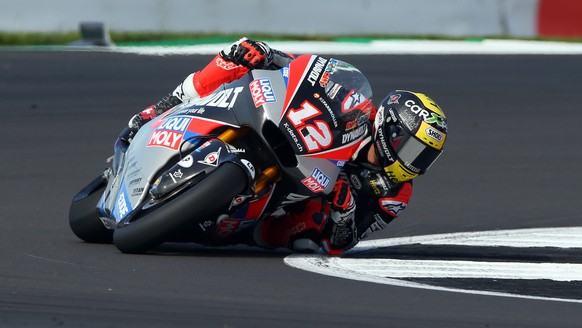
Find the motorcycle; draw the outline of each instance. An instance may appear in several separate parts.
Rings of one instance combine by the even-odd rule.
[[[368,121],[372,112],[372,90],[365,76],[352,65],[340,60],[313,55],[302,55],[280,70],[252,70],[240,79],[222,86],[211,95],[178,105],[141,127],[129,144],[118,138],[106,170],[73,197],[69,213],[69,225],[76,236],[89,243],[113,243],[123,253],[142,253],[168,241],[184,241],[215,244],[252,228],[262,216],[284,211],[287,206],[310,198],[321,197],[331,192],[341,170],[360,145],[369,128]]]

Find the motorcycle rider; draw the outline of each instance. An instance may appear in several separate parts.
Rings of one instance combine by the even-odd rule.
[[[344,167],[330,195],[322,199],[312,199],[303,201],[288,207],[283,215],[270,215],[260,220],[252,234],[244,234],[235,241],[269,248],[287,247],[295,251],[317,251],[321,247],[327,254],[339,255],[373,232],[382,229],[399,215],[408,205],[412,192],[412,180],[426,171],[442,152],[447,132],[446,118],[441,108],[431,99],[424,94],[401,90],[397,90],[388,94],[382,101],[377,111],[372,114],[368,123],[371,134],[364,139],[358,150]],[[266,43],[243,38],[221,50],[209,64],[201,70],[191,74],[171,93],[131,118],[128,124],[133,134],[148,121],[183,102],[210,94],[223,84],[231,82],[243,76],[251,69],[279,69],[287,65],[294,59],[292,55],[270,48]],[[131,135],[124,137],[131,139]]]

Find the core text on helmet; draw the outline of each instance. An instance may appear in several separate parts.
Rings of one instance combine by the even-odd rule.
[[[444,118],[437,114],[426,110],[420,106],[416,104],[414,100],[409,100],[405,101],[405,106],[409,108],[413,113],[422,118],[425,122],[430,123],[435,123],[442,128],[446,128],[446,124]]]

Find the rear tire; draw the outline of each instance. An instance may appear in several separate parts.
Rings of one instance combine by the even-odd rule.
[[[88,243],[111,243],[113,238],[113,231],[106,228],[99,218],[97,209],[96,207],[107,185],[107,181],[104,177],[100,176],[90,183],[74,197],[69,210],[69,224],[71,229],[77,237]]]
[[[159,208],[128,224],[115,230],[113,236],[113,242],[122,253],[142,253],[161,244],[181,229],[187,229],[194,226],[197,222],[208,219],[213,219],[222,211],[228,208],[233,198],[241,194],[246,187],[247,181],[247,175],[242,168],[232,163],[225,163],[197,184],[178,195]]]

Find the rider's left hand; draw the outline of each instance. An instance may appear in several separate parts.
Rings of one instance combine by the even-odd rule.
[[[236,64],[244,66],[250,69],[263,69],[268,67],[273,61],[273,55],[269,46],[263,42],[250,40],[246,38],[241,38],[240,40],[224,48],[220,53],[223,58]]]

